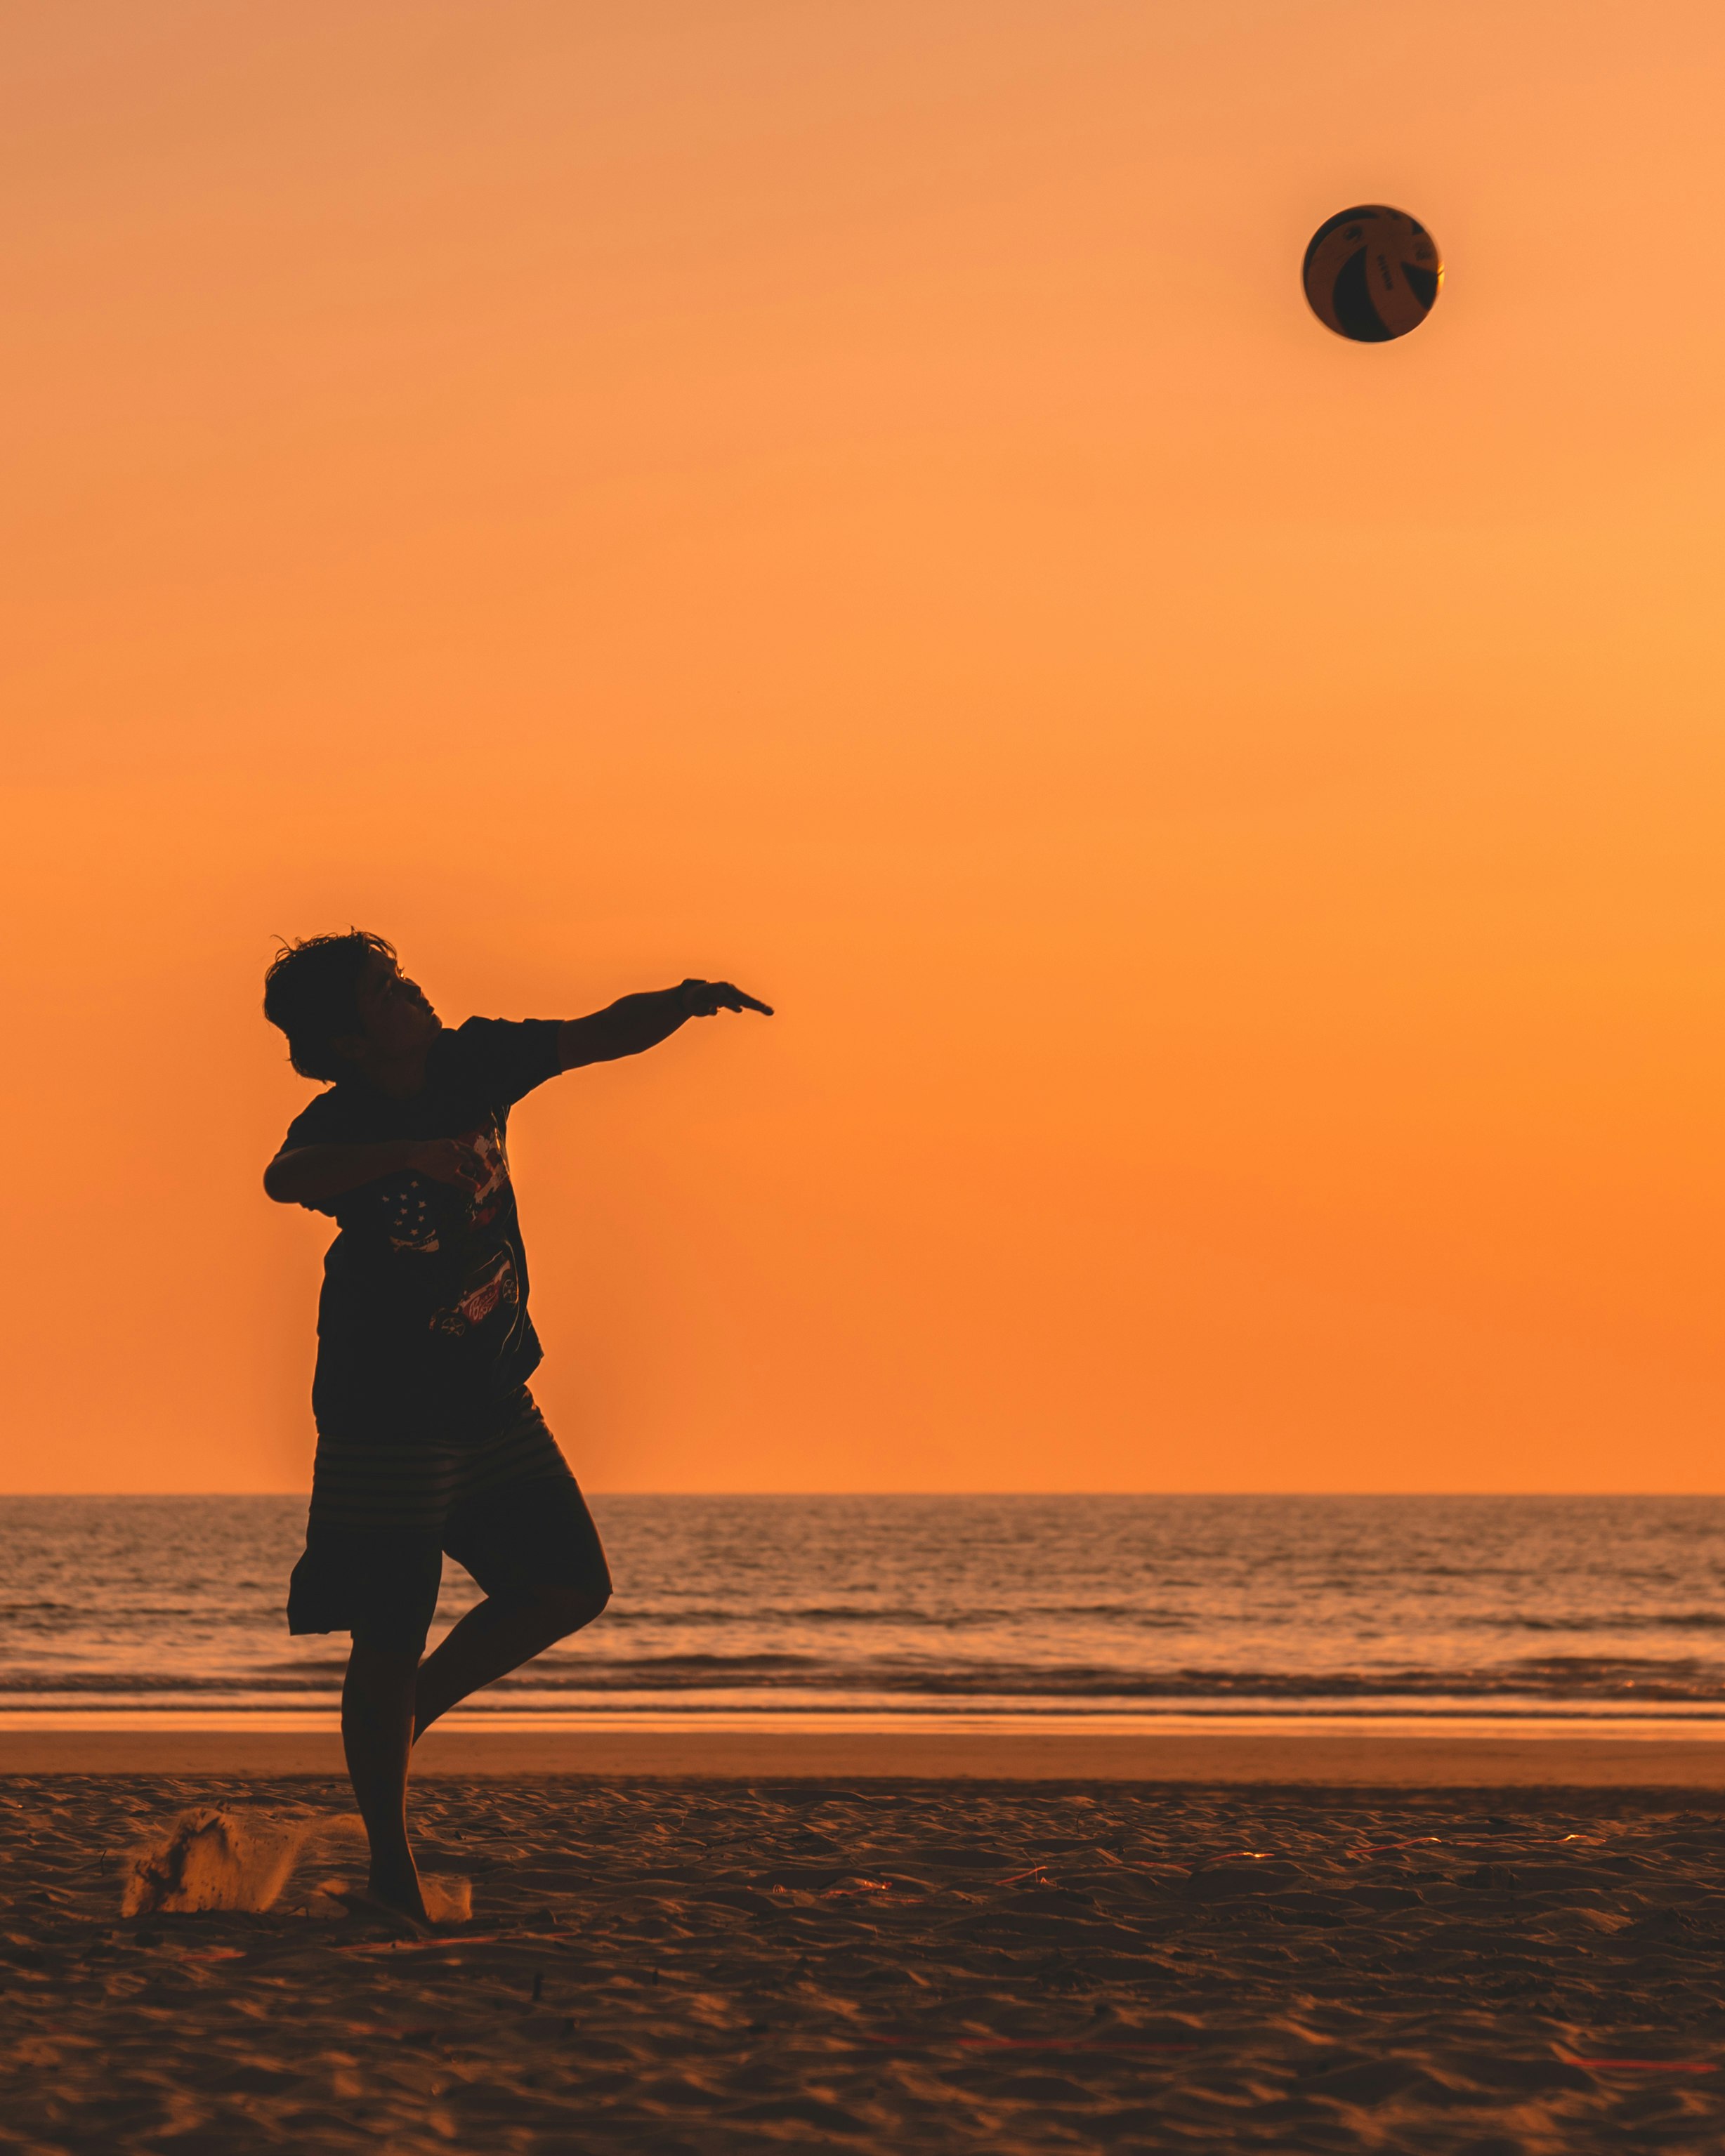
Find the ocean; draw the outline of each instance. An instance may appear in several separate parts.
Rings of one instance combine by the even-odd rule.
[[[1654,1497],[611,1496],[593,1501],[618,1589],[598,1623],[464,1708],[461,1718],[494,1725],[1131,1728],[1484,1725],[1711,1734],[1725,1717],[1725,1499]],[[0,1497],[0,1725],[310,1727],[333,1723],[346,1639],[290,1640],[280,1616],[287,1575],[300,1545],[305,1500],[288,1496]],[[475,1599],[465,1574],[446,1563],[439,1632]]]

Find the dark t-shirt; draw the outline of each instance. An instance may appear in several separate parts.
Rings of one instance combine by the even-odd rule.
[[[528,1275],[505,1143],[510,1106],[559,1070],[558,1022],[473,1019],[432,1040],[423,1091],[406,1100],[391,1098],[358,1077],[343,1080],[313,1101],[290,1125],[283,1147],[458,1137],[480,1155],[489,1178],[477,1192],[403,1169],[311,1208],[334,1216],[341,1230],[326,1255],[313,1408],[321,1434],[352,1440],[483,1442],[542,1358],[528,1311]]]

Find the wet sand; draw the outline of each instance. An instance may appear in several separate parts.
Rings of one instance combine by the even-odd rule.
[[[1312,1784],[1327,1786],[1678,1788],[1725,1793],[1725,1741],[1620,1738],[1271,1733],[1133,1734],[682,1731],[534,1732],[456,1727],[434,1731],[415,1754],[417,1776],[533,1775],[899,1778],[1147,1781],[1178,1784]],[[0,1728],[0,1774],[104,1773],[179,1774],[340,1775],[342,1762],[334,1732],[100,1731]]]
[[[0,2148],[224,2156],[242,2150],[734,2152],[772,2147],[981,2152],[1165,2149],[1509,2151],[1718,2148],[1725,2126],[1725,1804],[1693,1788],[1391,1787],[1373,1785],[1158,1784],[1117,1779],[661,1778],[427,1774],[414,1800],[429,1863],[472,1881],[473,1921],[460,1932],[405,1938],[316,1890],[356,1864],[338,1781],[208,1771],[13,1774],[0,1789]],[[162,1842],[178,1812],[214,1804],[315,1828],[279,1899],[267,1911],[120,1917],[129,1851]]]

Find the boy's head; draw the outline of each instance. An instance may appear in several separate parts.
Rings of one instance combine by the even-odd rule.
[[[265,975],[264,1015],[287,1035],[290,1061],[302,1075],[329,1081],[369,1062],[410,1056],[424,1048],[442,1024],[420,988],[401,973],[393,947],[382,936],[354,929],[345,934],[316,937],[284,946]]]

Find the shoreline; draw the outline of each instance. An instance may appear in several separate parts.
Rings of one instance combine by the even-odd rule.
[[[433,1732],[415,1756],[414,1777],[658,1779],[687,1780],[931,1780],[1400,1788],[1542,1788],[1680,1789],[1725,1794],[1725,1740],[1430,1734],[1136,1734],[691,1731],[534,1731],[460,1728]],[[333,1731],[28,1728],[0,1730],[0,1776],[198,1774],[322,1778],[343,1774],[340,1737]]]

